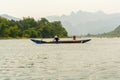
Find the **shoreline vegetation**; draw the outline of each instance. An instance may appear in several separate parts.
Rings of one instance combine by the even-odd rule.
[[[34,18],[28,17],[27,18],[23,17],[23,19],[18,21],[13,20],[9,20],[5,18],[1,17],[0,18],[0,40],[3,39],[22,39],[37,38],[54,38],[55,35],[59,36],[61,38],[72,38],[72,36],[68,36],[68,32],[66,30],[62,25],[60,21],[49,22],[46,18],[41,18],[41,20],[37,20],[37,22]],[[87,35],[76,36],[79,38],[89,37],[90,39],[91,37],[98,38],[109,38],[120,37],[120,25],[112,31],[110,32],[98,34],[92,34],[88,33]]]
[[[51,38],[55,36],[56,35],[60,37],[68,37],[68,34],[64,27],[62,25],[60,21],[49,22],[46,18],[41,18],[41,20],[37,20],[37,21],[33,18],[29,17],[25,18],[25,17],[21,20],[17,21],[13,20],[9,20],[5,18],[1,17],[0,18],[0,39],[13,39],[28,38]]]
[[[91,34],[89,33],[86,35],[82,37],[90,37],[103,38],[113,38],[117,37],[120,38],[120,25],[112,31],[104,33],[98,34]]]

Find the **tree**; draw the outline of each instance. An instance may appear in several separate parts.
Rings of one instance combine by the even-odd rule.
[[[19,38],[23,37],[28,38],[36,38],[40,37],[47,38],[55,37],[53,36],[58,35],[60,37],[65,37],[67,36],[67,32],[63,26],[62,25],[60,21],[49,22],[46,18],[41,18],[41,20],[35,21],[34,18],[26,17],[28,18],[23,18],[22,20],[16,21],[12,20],[8,20],[4,18],[0,17],[0,37],[9,38],[9,37],[14,38],[18,38],[19,36]]]
[[[20,29],[19,31],[18,26],[11,26],[9,29],[9,36],[13,38],[17,38],[21,36],[19,36],[20,34]]]

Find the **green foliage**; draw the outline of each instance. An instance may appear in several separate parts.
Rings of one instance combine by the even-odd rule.
[[[101,34],[95,35],[97,37],[120,37],[120,24],[117,28],[110,32]]]
[[[38,37],[48,38],[55,37],[53,36],[58,35],[60,37],[67,37],[67,32],[63,26],[62,26],[60,21],[49,22],[46,18],[40,18],[42,19],[37,21],[35,20],[33,19],[35,18],[29,18],[31,17],[24,18],[21,20],[20,21],[8,20],[4,18],[0,17],[0,37],[3,38],[7,38],[11,37],[12,38],[23,38],[21,37],[30,38],[40,38]]]

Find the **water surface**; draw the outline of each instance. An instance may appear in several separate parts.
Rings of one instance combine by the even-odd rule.
[[[33,43],[28,39],[8,40],[0,40],[0,80],[120,80],[120,38],[93,38],[90,42],[83,44],[41,44],[43,45]]]

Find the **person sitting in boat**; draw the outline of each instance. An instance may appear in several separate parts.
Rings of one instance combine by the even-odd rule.
[[[73,39],[74,40],[76,40],[76,36],[74,34]]]
[[[58,36],[55,36],[54,39],[56,42],[57,44],[59,40]]]

